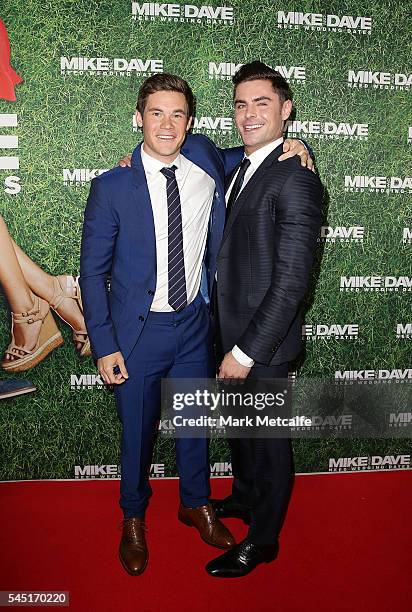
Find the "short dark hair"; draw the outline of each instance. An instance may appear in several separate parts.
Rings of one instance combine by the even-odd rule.
[[[142,84],[139,90],[138,95],[136,109],[143,115],[149,94],[150,95],[159,91],[175,91],[184,95],[188,106],[188,115],[193,117],[195,100],[193,93],[188,83],[180,77],[176,75],[165,73],[159,73],[147,78]]]
[[[237,70],[232,79],[234,87],[234,97],[235,95],[237,87],[240,83],[255,80],[267,80],[271,81],[273,89],[279,96],[281,102],[293,99],[293,94],[286,80],[279,72],[259,61],[253,61],[242,66]]]

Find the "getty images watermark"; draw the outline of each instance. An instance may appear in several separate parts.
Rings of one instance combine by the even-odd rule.
[[[259,380],[247,379],[243,381],[219,381],[215,379],[197,380],[165,380],[162,389],[163,409],[168,418],[169,427],[168,434],[177,437],[225,437],[229,438],[256,437],[288,437],[290,428],[310,425],[311,421],[304,415],[290,415],[291,382],[287,380]]]
[[[284,379],[247,379],[243,381],[224,381],[213,379],[166,379],[162,381],[162,412],[159,428],[160,434],[171,437],[282,438],[412,438],[412,417],[410,417],[412,402],[412,379],[403,381],[402,385],[380,380],[373,385],[364,386],[361,382],[330,379],[300,379],[296,380]]]
[[[173,410],[178,412],[195,407],[201,410],[205,408],[213,412],[218,411],[224,412],[214,416],[203,414],[196,416],[185,416],[179,414],[172,417],[172,423],[175,428],[202,428],[206,427],[214,429],[231,428],[243,430],[243,428],[259,428],[263,427],[282,428],[311,426],[312,420],[304,416],[284,417],[267,414],[259,414],[260,411],[276,408],[284,409],[287,404],[287,388],[282,392],[228,391],[224,389],[213,391],[206,389],[197,389],[194,393],[188,392],[177,392],[172,394],[172,404]],[[254,415],[244,414],[243,408],[247,410],[251,408],[258,412]]]
[[[224,389],[213,391],[206,389],[198,389],[193,393],[173,393],[173,410],[179,412],[195,407],[201,410],[205,408],[212,412],[219,411],[224,412],[215,416],[204,414],[198,416],[186,417],[181,414],[173,416],[172,421],[174,427],[190,427],[231,428],[239,429],[259,427],[309,427],[313,422],[305,416],[296,416],[288,418],[266,414],[259,414],[259,411],[276,408],[283,408],[287,405],[286,401],[288,390],[275,392],[235,391],[228,391]],[[244,409],[251,409],[258,411],[255,415],[244,414]]]

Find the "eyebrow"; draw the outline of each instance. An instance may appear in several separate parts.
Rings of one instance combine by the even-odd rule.
[[[273,98],[266,96],[259,96],[261,97],[253,98],[252,97],[252,102],[258,102],[264,100],[270,100]],[[234,104],[241,103],[245,103],[245,101],[240,99],[235,99]]]
[[[150,107],[146,110],[151,111],[165,112],[164,109],[154,107]],[[174,113],[178,113],[187,114],[185,110],[181,109],[175,109],[171,112]]]

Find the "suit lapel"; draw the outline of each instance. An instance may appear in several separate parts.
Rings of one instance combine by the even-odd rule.
[[[141,158],[141,143],[134,151],[132,157],[132,174],[133,200],[135,205],[135,209],[138,214],[138,222],[147,229],[147,243],[156,262],[156,242],[154,220],[152,206],[145,173]]]
[[[266,172],[268,167],[275,163],[283,151],[283,144],[280,144],[275,150],[271,152],[254,173],[245,186],[236,200],[228,217],[222,240],[222,246],[230,233],[233,226],[242,208]],[[236,172],[239,166],[233,171]],[[233,179],[233,173],[231,177]],[[227,187],[230,185],[230,181]]]

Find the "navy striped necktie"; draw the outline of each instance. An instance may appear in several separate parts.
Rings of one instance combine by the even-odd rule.
[[[187,297],[183,245],[183,238],[181,208],[180,197],[178,186],[175,174],[177,167],[174,165],[170,167],[164,167],[160,171],[166,178],[167,182],[166,185],[168,216],[168,303],[175,311],[179,311],[187,305]]]

